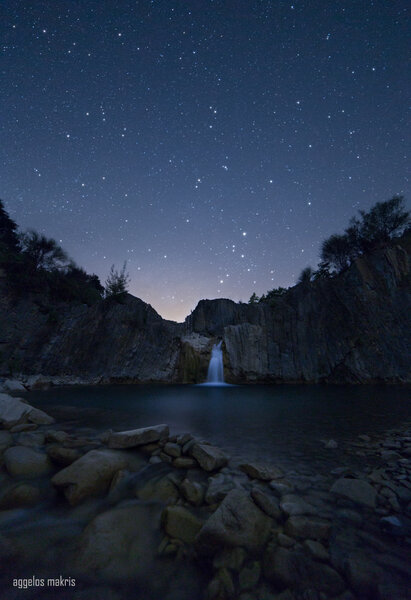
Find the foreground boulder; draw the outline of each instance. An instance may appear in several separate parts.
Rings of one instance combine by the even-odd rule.
[[[111,433],[108,442],[109,447],[114,449],[115,448],[120,449],[136,447],[162,440],[168,437],[169,433],[169,425],[161,424],[154,426],[126,431]]]
[[[32,407],[24,403],[18,398],[14,398],[6,394],[0,394],[0,422],[5,428],[9,429],[13,426],[28,420],[28,415]]]
[[[307,538],[318,541],[328,540],[331,532],[331,526],[330,522],[324,519],[305,516],[291,516],[287,521],[284,528],[285,533],[289,536],[297,538],[302,538],[307,539]]]
[[[377,492],[368,482],[359,479],[343,478],[339,478],[333,485],[330,491],[336,494],[347,498],[357,503],[375,509],[376,503]]]
[[[187,543],[193,543],[203,524],[198,518],[187,509],[181,506],[168,506],[163,513],[164,528],[166,532],[170,537],[175,538]]]
[[[251,479],[257,479],[265,481],[269,481],[274,479],[278,479],[284,477],[283,472],[279,468],[271,466],[259,464],[260,463],[246,463],[239,465],[241,470],[247,474]]]
[[[5,465],[9,473],[14,477],[19,477],[32,478],[41,476],[49,473],[51,466],[50,460],[46,454],[25,446],[12,446],[5,451],[3,456]]]
[[[52,479],[53,484],[58,488],[62,489],[67,499],[71,505],[76,505],[89,496],[93,496],[98,495],[107,491],[115,473],[127,466],[127,458],[121,453],[108,450],[91,450],[83,456],[64,469],[58,472]]]
[[[51,424],[55,420],[43,411],[39,410],[24,402],[19,398],[15,398],[5,394],[0,394],[0,423],[4,428],[9,429],[20,424],[29,422],[37,424]]]
[[[8,392],[27,392],[26,388],[24,386],[20,381],[13,379],[6,379],[3,384],[3,388]]]
[[[247,492],[242,490],[232,490],[227,495],[219,507],[209,518],[197,536],[197,544],[200,551],[211,554],[225,546],[232,547],[241,546],[251,551],[257,550],[263,547],[269,536],[272,520],[260,510],[252,500]]]
[[[197,444],[199,443],[193,445],[191,452],[192,455],[203,469],[209,472],[222,468],[228,464],[228,458],[220,448],[206,444]]]
[[[85,529],[80,540],[78,553],[75,559],[75,566],[77,570],[90,576],[116,581],[122,581],[129,578],[134,579],[144,576],[151,568],[159,541],[160,510],[158,506],[150,505],[134,504],[107,511],[97,516]]]

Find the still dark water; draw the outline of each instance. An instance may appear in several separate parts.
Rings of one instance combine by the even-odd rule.
[[[98,386],[97,387],[61,388],[29,393],[29,401],[60,419],[63,416],[77,426],[117,430],[138,428],[160,423],[169,423],[171,433],[189,432],[223,448],[235,459],[269,460],[289,468],[296,463],[322,471],[337,465],[340,459],[347,463],[345,453],[349,443],[356,440],[359,434],[377,435],[387,430],[401,425],[411,417],[410,388],[398,386],[307,386],[300,385],[274,386],[235,386],[219,387],[151,385]],[[325,449],[322,440],[337,440],[338,448],[334,450]],[[69,411],[66,407],[77,407],[76,411]]]

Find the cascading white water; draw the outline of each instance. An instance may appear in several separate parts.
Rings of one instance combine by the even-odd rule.
[[[212,349],[211,357],[208,369],[207,380],[207,384],[224,384],[223,356],[222,347],[222,340],[214,345]]]

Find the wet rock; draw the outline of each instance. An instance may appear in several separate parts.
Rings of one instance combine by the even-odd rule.
[[[281,478],[284,476],[282,470],[276,467],[272,466],[264,465],[256,463],[244,463],[239,465],[240,469],[248,475],[251,479],[257,479],[265,481],[269,481]]]
[[[200,550],[206,553],[213,553],[222,546],[241,546],[252,551],[260,549],[268,539],[272,522],[254,503],[247,492],[240,490],[232,490],[225,498],[217,509],[209,518],[201,530],[197,538],[198,546]]]
[[[180,446],[183,446],[188,442],[194,439],[192,435],[189,433],[185,433],[177,436],[176,441]]]
[[[281,496],[288,493],[292,493],[293,492],[295,488],[294,484],[287,480],[283,479],[279,481],[270,481],[269,485],[274,491],[277,495]]]
[[[172,457],[167,454],[164,452],[160,452],[159,455],[158,455],[161,460],[166,463],[171,465],[173,461]]]
[[[299,550],[290,550],[280,547],[278,548],[270,548],[265,556],[264,563],[264,573],[267,578],[277,585],[285,587],[295,588],[305,593],[309,589],[317,592],[323,592],[327,597],[333,597],[345,590],[345,586],[344,581],[336,571],[327,565],[312,561]]]
[[[251,496],[253,500],[262,511],[270,517],[277,520],[281,517],[281,512],[278,501],[274,497],[270,496],[266,493],[259,489],[255,488],[251,492]]]
[[[224,467],[228,462],[228,458],[221,449],[214,446],[196,443],[191,449],[191,454],[197,461],[203,470],[210,472]]]
[[[313,558],[320,561],[329,561],[330,557],[329,553],[321,543],[317,541],[311,540],[305,540],[303,545],[308,551]]]
[[[47,448],[47,453],[51,460],[57,465],[63,466],[67,466],[71,464],[80,458],[82,454],[79,450],[72,448],[67,448],[53,445]]]
[[[194,468],[197,464],[197,463],[193,458],[187,457],[178,457],[172,462],[173,466],[177,468],[186,469]]]
[[[309,585],[317,591],[317,590],[321,593],[325,594],[326,598],[332,598],[344,591],[346,586],[343,579],[338,573],[338,572],[328,565],[321,563],[311,561],[307,564],[306,571],[306,585]]]
[[[39,502],[41,496],[39,489],[35,486],[25,483],[19,483],[10,486],[4,490],[2,492],[0,496],[0,509],[5,510],[9,509],[29,506],[33,506]]]
[[[349,499],[358,504],[372,508],[375,508],[376,502],[377,492],[366,480],[346,478],[339,478],[333,485],[330,490],[331,492]]]
[[[370,598],[368,599],[378,598],[377,592],[378,580],[378,571],[372,562],[358,553],[347,557],[344,563],[344,569],[345,575],[350,586],[357,595],[362,598]]]
[[[0,423],[4,428],[9,429],[15,425],[28,421],[28,416],[32,408],[31,406],[21,401],[21,399],[12,397],[6,394],[0,393]]]
[[[331,439],[329,440],[322,440],[323,443],[325,448],[328,449],[335,449],[338,447],[338,443],[335,440]]]
[[[169,429],[168,425],[161,424],[159,425],[132,430],[119,432],[111,432],[108,442],[109,448],[113,448],[122,449],[135,447],[162,440],[168,437],[169,433]]]
[[[257,585],[260,578],[261,572],[261,564],[257,561],[248,564],[240,571],[239,576],[239,584],[240,590],[249,590],[253,588]]]
[[[207,594],[206,596],[207,600],[218,600],[234,598],[235,593],[235,589],[233,581],[230,572],[226,569],[220,569],[216,575],[211,581],[207,588]]]
[[[235,548],[227,548],[223,550],[216,555],[213,560],[213,564],[214,568],[227,568],[239,572],[244,562],[247,555],[245,550],[239,546]]]
[[[6,379],[2,385],[3,389],[7,392],[27,392],[27,391],[23,384],[19,381],[15,379]]]
[[[121,582],[125,579],[134,579],[144,576],[150,569],[155,556],[158,545],[159,511],[158,507],[151,505],[134,504],[112,509],[97,516],[86,528],[81,537],[74,566],[81,573],[85,573],[89,577],[96,577]]]
[[[307,514],[316,514],[316,509],[302,498],[295,495],[287,494],[282,497],[280,504],[281,509],[287,516],[291,516]]]
[[[204,486],[197,482],[195,482],[185,479],[181,484],[180,490],[185,499],[191,504],[198,506],[202,504],[204,497],[205,491]]]
[[[0,430],[0,453],[2,452],[13,444],[13,438],[10,432],[4,430]]]
[[[57,488],[61,488],[70,504],[75,505],[90,496],[98,495],[107,491],[114,475],[118,470],[123,469],[127,466],[127,461],[123,453],[106,450],[91,450],[79,459],[58,473],[52,478],[52,482]]]
[[[292,537],[317,540],[316,541],[328,540],[331,530],[331,525],[329,521],[317,518],[305,516],[292,516],[286,522],[284,530],[286,534]]]
[[[17,444],[30,447],[39,447],[44,445],[45,439],[45,434],[42,432],[33,432],[29,431],[20,433],[17,437]]]
[[[195,438],[192,438],[189,440],[183,445],[182,450],[183,454],[189,454],[194,445],[198,442],[197,441]]]
[[[197,535],[202,528],[203,522],[185,508],[180,506],[169,506],[164,509],[162,517],[165,531],[170,537],[179,539],[187,543],[193,543]]]
[[[355,525],[360,526],[362,525],[363,521],[363,517],[357,512],[351,509],[343,508],[336,511],[337,516],[342,519],[342,520]]]
[[[31,407],[31,409],[28,416],[28,420],[33,423],[39,425],[48,425],[54,423],[55,419],[43,411],[39,409]]]
[[[166,476],[158,480],[156,479],[150,480],[143,486],[139,487],[136,491],[136,497],[142,500],[159,501],[165,503],[176,503],[179,497],[178,491],[174,483]]]
[[[292,551],[286,548],[282,547],[273,548],[269,547],[264,556],[264,576],[270,581],[282,587],[294,587],[297,574],[298,558]]]
[[[277,541],[279,545],[286,548],[290,548],[293,547],[296,543],[295,539],[292,538],[285,534],[281,532],[277,534]]]
[[[52,443],[54,442],[62,444],[63,443],[69,438],[69,436],[66,432],[62,431],[59,431],[49,430],[46,435],[46,441]]]
[[[235,488],[234,482],[223,474],[220,473],[209,478],[209,482],[207,490],[205,496],[205,500],[207,504],[214,504],[222,501],[225,497],[231,490]]]
[[[164,452],[172,457],[176,458],[180,457],[181,453],[181,447],[176,443],[169,442],[165,444],[164,448]]]
[[[411,534],[411,529],[406,527],[401,519],[394,515],[390,515],[381,518],[380,521],[381,529],[385,532],[390,534],[390,535],[403,537],[404,536]]]
[[[29,431],[34,431],[38,429],[38,425],[33,423],[21,423],[10,428],[9,431],[12,433],[17,433]]]
[[[44,453],[39,452],[28,447],[22,446],[11,446],[3,454],[5,465],[9,473],[14,477],[21,477],[32,478],[41,476],[49,473],[51,466],[48,456]]]

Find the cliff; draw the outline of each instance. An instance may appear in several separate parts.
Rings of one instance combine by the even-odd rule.
[[[84,381],[197,382],[204,381],[212,344],[222,337],[226,380],[233,382],[329,382],[337,383],[410,382],[409,351],[411,344],[410,258],[409,238],[403,238],[398,244],[360,258],[348,270],[336,277],[293,287],[273,304],[238,304],[230,300],[202,300],[182,325],[164,320],[148,304],[128,294],[121,303],[105,300],[91,307],[70,303],[50,304],[38,294],[15,301],[9,292],[5,278],[0,281],[0,374],[42,374],[49,377],[79,378]]]

